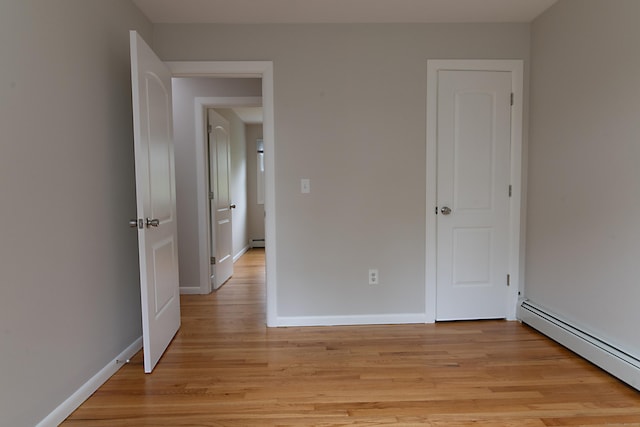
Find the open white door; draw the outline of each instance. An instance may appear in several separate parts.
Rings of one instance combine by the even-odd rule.
[[[211,246],[212,260],[212,285],[215,290],[220,287],[233,275],[233,261],[232,210],[236,206],[231,203],[230,186],[230,127],[228,121],[214,110],[209,108],[208,112],[209,136],[208,142],[209,161],[210,215]]]
[[[136,184],[142,315],[144,364],[146,374],[151,372],[176,333],[180,325],[180,305],[179,294],[174,160],[171,81],[170,72],[139,35],[134,30],[130,34]]]

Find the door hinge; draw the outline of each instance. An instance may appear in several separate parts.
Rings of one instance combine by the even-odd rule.
[[[509,185],[508,193],[509,197],[512,197],[512,185]]]
[[[209,199],[212,200],[214,199],[214,194],[213,192],[209,192]]]
[[[514,93],[511,93],[510,98],[510,105],[513,106],[514,104]]]
[[[510,286],[510,274],[507,274],[507,286]]]
[[[212,126],[210,123],[207,127],[208,134],[209,133],[213,132],[212,131]]]
[[[216,259],[215,257],[211,257],[210,260],[211,265],[215,265],[216,263]]]

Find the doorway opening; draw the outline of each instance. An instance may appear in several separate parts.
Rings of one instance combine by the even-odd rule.
[[[166,62],[174,77],[187,78],[199,77],[238,80],[250,80],[259,79],[261,83],[261,96],[245,96],[241,93],[235,97],[230,91],[218,93],[225,96],[204,96],[195,94],[190,108],[194,116],[194,145],[183,154],[193,162],[195,181],[190,183],[195,189],[194,203],[185,209],[192,209],[197,226],[191,234],[184,233],[185,237],[197,241],[188,251],[187,255],[196,260],[198,274],[185,293],[209,293],[211,288],[211,260],[208,210],[209,196],[207,180],[208,169],[206,136],[207,132],[207,108],[230,109],[261,106],[263,111],[262,136],[264,143],[264,229],[266,274],[266,322],[268,326],[276,326],[276,268],[275,213],[274,142],[273,95],[273,67],[271,62]]]

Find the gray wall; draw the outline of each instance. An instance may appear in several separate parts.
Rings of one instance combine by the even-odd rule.
[[[175,154],[179,255],[180,283],[181,287],[200,287],[199,268],[198,224],[197,187],[195,164],[197,143],[195,133],[195,97],[260,97],[262,88],[260,79],[236,78],[173,78],[172,82],[173,94]]]
[[[265,239],[265,217],[264,204],[257,204],[257,164],[256,141],[263,138],[263,126],[260,124],[246,124],[247,174],[248,218],[249,228],[249,236],[250,240],[255,239]]]
[[[272,60],[274,64],[275,118],[275,171],[277,223],[277,274],[278,316],[313,316],[423,313],[425,309],[425,171],[426,60],[451,58],[480,59],[521,58],[529,65],[529,24],[385,25],[182,25],[162,24],[154,26],[154,47],[162,60]],[[367,284],[367,270],[378,267],[382,285],[374,288]],[[311,178],[311,194],[300,195],[300,178]]]
[[[640,289],[640,185],[640,54],[640,2],[636,0],[561,0],[532,24],[531,131],[529,157],[529,184],[526,271],[526,296],[619,346],[640,358],[640,341],[638,337]]]
[[[132,132],[130,68],[128,29],[138,29],[147,40],[151,39],[151,25],[128,0],[98,1],[74,0],[3,0],[0,4],[0,282],[0,426],[32,426],[42,419],[141,335],[141,322],[137,243],[137,233],[126,224],[136,213]]]

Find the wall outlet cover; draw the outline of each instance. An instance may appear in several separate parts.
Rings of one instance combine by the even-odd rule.
[[[378,269],[369,269],[369,284],[372,285],[378,285],[379,283],[379,276]]]

